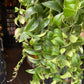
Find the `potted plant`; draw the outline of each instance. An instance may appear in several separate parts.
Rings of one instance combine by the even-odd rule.
[[[15,7],[15,12],[18,12],[18,16],[15,18],[15,22],[18,27],[15,32],[15,39],[16,37],[17,41],[22,42],[23,48],[23,53],[22,51],[23,56],[21,60],[18,63],[15,69],[14,76],[13,78],[16,77],[17,71],[19,70],[20,66],[26,56],[30,62],[34,63],[35,67],[34,69],[30,69],[25,71],[29,73],[32,74],[33,74],[33,80],[29,82],[31,83],[29,84],[40,84],[41,79],[42,80],[44,84],[44,80],[50,78],[54,79],[53,80],[51,84],[66,84],[66,81],[64,81],[68,78],[69,80],[70,78],[71,84],[80,84],[81,79],[82,81],[82,76],[83,70],[80,66],[84,63],[80,60],[84,58],[82,45],[84,44],[84,39],[80,34],[84,29],[84,0],[19,0],[20,6],[20,7],[21,8]],[[30,56],[35,56],[36,58],[36,59],[32,57]]]

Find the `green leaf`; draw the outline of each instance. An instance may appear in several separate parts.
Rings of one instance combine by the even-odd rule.
[[[69,67],[71,67],[71,62],[67,60],[65,60],[64,59],[63,64]]]
[[[52,60],[52,59],[56,58],[56,56],[48,55],[49,54],[44,54],[43,57],[48,60]]]
[[[63,38],[67,38],[68,37],[63,31],[62,34]]]
[[[67,8],[63,8],[64,14],[65,17],[69,17],[73,16],[76,12],[77,11]]]
[[[72,64],[73,66],[77,66],[78,64],[78,60],[76,56],[73,56],[72,59]]]
[[[65,4],[65,6],[63,10],[64,10],[64,14],[66,17],[70,17],[76,14],[77,11],[79,6],[79,1],[77,0],[72,0],[74,1],[70,0],[65,0],[64,6]]]
[[[38,75],[42,81],[43,80],[46,78],[42,75],[44,74],[38,74]]]
[[[38,55],[40,53],[31,49],[25,49],[25,52],[31,55]]]
[[[57,60],[62,62],[63,59],[65,59],[65,56],[63,55],[59,55],[61,56],[58,56]]]
[[[31,7],[27,9],[25,15],[25,20],[26,20],[32,15],[36,13],[37,13],[37,12],[34,7]]]
[[[30,0],[31,4],[33,5],[35,1],[34,0]]]
[[[65,5],[65,9],[66,8],[70,9],[75,10],[76,5],[74,4],[67,4],[69,5]]]
[[[27,70],[26,71],[26,72],[31,74],[35,74],[35,70],[33,69],[29,69]]]
[[[19,42],[21,42],[28,39],[29,38],[29,34],[28,36],[27,32],[23,32],[20,37]]]
[[[25,10],[24,9],[20,9],[20,14],[24,14],[25,12]]]
[[[59,55],[59,49],[55,47],[52,47],[52,51],[51,55]]]
[[[18,22],[19,18],[17,16],[14,20],[15,23],[18,27]]]
[[[80,3],[80,7],[84,7],[84,1],[81,1]]]
[[[45,78],[46,77],[42,74],[44,74],[44,69],[43,71],[41,67],[39,68],[37,68],[37,73],[40,78],[40,79],[44,80]]]
[[[51,40],[53,44],[57,46],[58,45],[63,45],[64,43],[64,41],[59,37],[57,37]]]
[[[60,29],[54,29],[54,33],[53,36],[58,37],[62,37],[62,33]]]
[[[39,37],[43,37],[47,32],[46,30],[45,32],[35,36]]]
[[[55,81],[60,81],[61,82],[62,81],[59,74],[55,74],[54,78],[52,79]]]
[[[41,4],[36,4],[35,8],[38,13],[38,16],[42,16],[43,12],[43,8]]]
[[[28,1],[26,0],[21,0],[21,5],[23,6],[27,6],[29,0]]]
[[[27,48],[25,49],[30,48],[29,44],[25,42],[23,42],[23,47]]]
[[[79,0],[72,0],[74,1],[70,0],[72,1],[66,0],[65,1],[64,3],[65,7],[65,8],[74,9],[72,10],[77,10],[77,9],[79,6]]]
[[[32,19],[29,20],[29,23],[27,23],[24,29],[25,31],[28,32],[30,28],[30,32],[33,29],[33,27],[35,25],[34,29],[38,26],[38,22],[35,22],[36,21],[35,17],[32,18]],[[35,22],[35,23],[34,22]],[[32,25],[33,24],[33,25]],[[36,25],[35,24],[36,24]],[[32,28],[32,29],[31,28]]]
[[[57,25],[57,27],[61,27],[61,25],[62,17],[63,13],[61,13],[57,15],[53,18],[53,24]]]
[[[83,53],[83,47],[79,47],[79,49],[81,53],[82,55]]]
[[[80,9],[77,11],[77,15],[75,17],[75,21],[77,24],[81,24],[82,21],[84,21],[84,9]],[[75,26],[79,26],[81,25],[77,25]],[[77,29],[79,29],[78,27]],[[80,28],[81,30],[81,27]],[[81,31],[80,30],[80,32],[81,32]]]
[[[58,2],[54,1],[46,1],[48,2],[44,2],[43,5],[49,8],[58,12],[62,11],[61,10],[61,7]]]
[[[30,41],[30,45],[34,45],[36,40],[32,38]]]
[[[53,33],[52,31],[48,31],[47,36],[47,37],[51,37],[52,39]]]
[[[40,84],[40,82],[36,80],[32,80],[34,81],[30,81],[30,84]]]
[[[35,64],[39,64],[40,62],[40,60],[32,58],[33,57],[28,56],[29,61]]]
[[[55,79],[51,84],[56,84],[57,83]]]
[[[50,22],[50,20],[46,18],[42,20],[41,19],[39,26],[40,29],[44,29],[46,26],[47,28],[47,26]]]
[[[56,73],[57,69],[57,67],[55,63],[51,62],[48,63],[48,64],[53,72],[54,73]]]
[[[60,53],[63,54],[66,50],[67,49],[64,48],[60,49]]]
[[[64,1],[62,0],[54,0],[58,2],[61,7],[63,7],[63,5]]]
[[[25,22],[25,17],[24,17],[20,15],[17,17],[19,18],[19,22],[22,24],[26,23]]]
[[[17,40],[19,38],[21,34],[22,28],[18,28],[15,30],[15,34],[14,36]]]
[[[33,31],[38,27],[39,23],[38,21],[35,21],[30,28],[29,31]]]
[[[32,38],[31,37],[30,44],[31,45],[35,44],[35,42],[36,40]]]
[[[40,45],[34,45],[34,50],[41,50],[42,48],[42,46]]]
[[[69,39],[70,39],[70,42],[75,43],[78,39],[79,38],[74,35],[71,35]]]
[[[59,76],[63,79],[71,77],[71,73],[67,72],[65,73],[66,74]]]
[[[19,8],[17,7],[15,7],[15,12],[18,12],[19,10]]]
[[[65,0],[65,2],[63,3],[68,4],[75,4],[76,2],[76,0]]]
[[[36,82],[33,83],[34,84],[34,83],[37,84],[37,81],[39,81],[40,82],[40,79],[37,73],[37,70],[36,73],[33,75],[33,80],[35,80]],[[38,80],[36,81],[36,80]]]
[[[73,51],[71,50],[66,53],[69,57],[71,57],[73,56]]]

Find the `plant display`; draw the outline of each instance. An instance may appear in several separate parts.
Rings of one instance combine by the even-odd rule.
[[[34,69],[30,69],[25,71],[29,73],[32,74],[33,74],[33,80],[29,82],[31,83],[29,84],[40,84],[40,81],[43,80],[50,78],[53,78],[53,82],[50,84],[66,84],[66,81],[65,83],[64,79],[69,78],[71,79],[71,84],[80,84],[80,82],[82,79],[83,70],[80,66],[84,63],[80,60],[84,58],[83,54],[83,50],[82,46],[84,43],[84,39],[80,34],[84,29],[84,0],[19,0],[20,6],[20,8],[16,7],[15,8],[15,12],[18,12],[18,16],[15,18],[15,22],[18,27],[15,32],[15,39],[16,37],[17,41],[22,42],[23,48],[23,53],[22,51],[23,56],[21,60],[18,63],[15,69],[15,73],[14,71],[15,76],[20,67],[20,65],[23,61],[26,56],[30,62],[34,63],[35,67]],[[32,56],[36,56],[36,58],[30,57]]]

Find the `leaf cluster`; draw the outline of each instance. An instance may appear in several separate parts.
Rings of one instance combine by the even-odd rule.
[[[84,0],[19,0],[20,4],[20,8],[16,7],[15,8],[15,12],[18,12],[18,16],[15,18],[15,22],[18,27],[15,32],[15,37],[18,41],[23,43],[23,52],[24,52],[23,56],[25,55],[29,60],[31,62],[35,64],[35,68],[30,70],[27,70],[27,72],[33,74],[33,80],[29,83],[32,84],[40,84],[40,80],[48,79],[49,78],[53,78],[53,82],[50,84],[66,84],[64,80],[64,79],[69,78],[71,79],[71,84],[79,84],[81,79],[82,79],[82,74],[83,70],[81,67],[82,63],[81,59],[84,57],[83,54],[83,50],[82,46],[84,43],[84,39],[80,34],[84,29]],[[37,57],[36,59],[31,57],[31,56],[35,56]]]

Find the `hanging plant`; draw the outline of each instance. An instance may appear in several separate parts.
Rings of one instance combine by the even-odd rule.
[[[33,80],[29,82],[31,83],[29,84],[40,84],[40,81],[43,80],[50,78],[53,78],[53,82],[50,84],[66,84],[66,81],[65,83],[64,79],[69,78],[71,79],[71,84],[80,84],[81,79],[82,81],[82,76],[83,70],[80,66],[84,63],[80,60],[84,58],[82,45],[84,44],[84,39],[80,34],[84,29],[84,0],[19,0],[20,4],[20,8],[16,7],[15,8],[15,12],[18,12],[18,16],[15,18],[15,22],[18,27],[15,32],[15,39],[16,37],[17,41],[22,42],[23,48],[23,56],[22,58],[16,66],[14,74],[16,74],[19,69],[20,65],[20,62],[21,64],[26,56],[30,62],[34,63],[35,67],[34,69],[29,69],[25,71],[31,74],[33,74]],[[36,56],[36,59],[32,57],[30,56]]]

